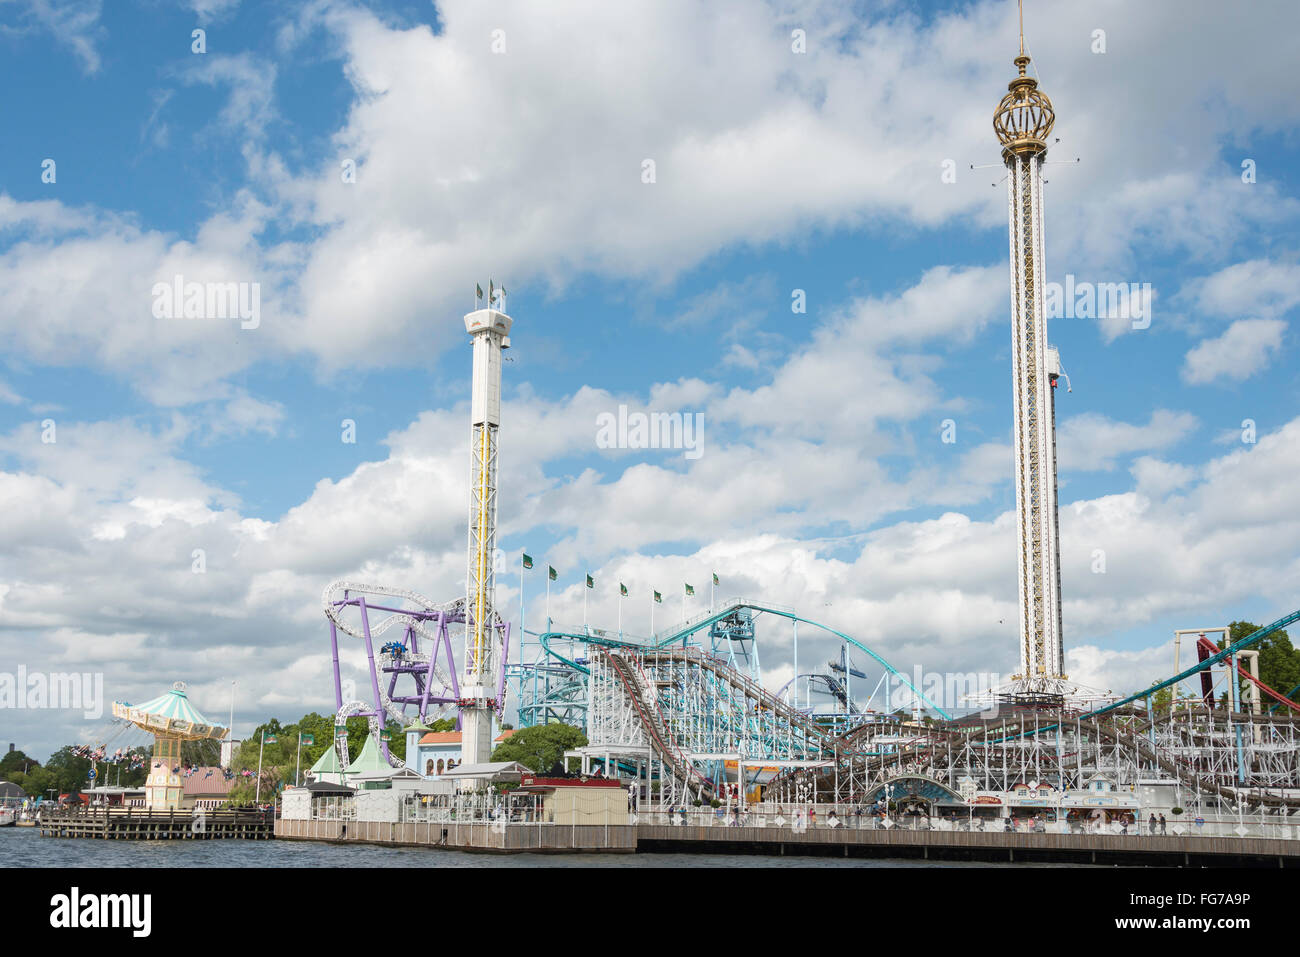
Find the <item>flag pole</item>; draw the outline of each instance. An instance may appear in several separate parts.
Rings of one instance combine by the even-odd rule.
[[[548,564],[547,573],[546,596],[545,604],[546,620],[546,631],[550,633],[551,627],[551,618],[549,612],[550,578],[550,567]]]
[[[259,756],[258,775],[256,784],[255,803],[260,805],[260,781],[262,769],[262,763],[265,739],[265,729],[260,733],[259,750]]]
[[[618,602],[618,632],[620,640],[622,639],[621,612],[623,599],[621,585],[620,586],[620,590]]]
[[[302,734],[299,730],[295,772],[295,787],[299,787],[299,780],[302,738]]]
[[[584,627],[584,631],[588,631],[587,593],[590,589],[587,584],[587,580],[584,580],[584,622],[583,620]],[[589,573],[586,578],[590,578]]]

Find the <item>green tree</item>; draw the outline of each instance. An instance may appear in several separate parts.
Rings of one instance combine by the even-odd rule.
[[[55,773],[39,765],[34,765],[27,773],[15,772],[8,779],[22,788],[29,797],[41,797],[47,799],[51,797],[49,790],[58,787],[57,777]]]
[[[492,761],[515,761],[541,774],[560,773],[563,769],[563,751],[583,747],[588,743],[586,735],[577,727],[560,723],[550,723],[517,730],[513,735],[496,747],[492,754]]]
[[[1300,651],[1293,646],[1285,629],[1272,633],[1249,647],[1259,652],[1259,680],[1285,696],[1300,683]],[[1229,627],[1229,641],[1234,643],[1259,630],[1261,626],[1248,621],[1233,621]],[[1262,694],[1261,700],[1265,710],[1277,702]],[[1244,697],[1248,682],[1241,678],[1241,690]],[[1217,644],[1220,649],[1225,647],[1222,640]],[[1279,711],[1291,711],[1284,707]]]
[[[27,773],[33,767],[40,766],[40,762],[27,756],[22,750],[14,750],[5,754],[0,760],[0,779],[11,780],[10,775],[16,772]]]
[[[195,767],[210,767],[218,765],[220,760],[220,742],[216,740],[205,740],[182,741],[181,755],[183,765]]]
[[[1150,697],[1150,707],[1154,714],[1167,714],[1173,699],[1171,687],[1165,687],[1153,693]],[[1159,683],[1154,681],[1153,685]]]
[[[60,793],[78,791],[89,785],[89,772],[92,766],[91,761],[74,753],[72,746],[65,746],[54,753],[46,763],[45,768],[53,774],[53,781],[50,786],[57,787]]]
[[[301,783],[305,774],[328,749],[334,747],[335,729],[335,716],[310,712],[293,724],[283,725],[276,717],[257,727],[249,738],[242,743],[231,764],[233,770],[258,771],[260,752],[263,775],[263,799],[266,799],[266,782],[292,784],[296,778]],[[355,715],[346,721],[349,761],[355,760],[359,755],[369,731],[369,718]],[[406,739],[402,724],[391,719],[384,725],[389,734],[389,752],[399,760],[405,761]],[[303,743],[299,754],[300,735],[310,735],[311,743]],[[263,745],[263,735],[276,739]],[[447,722],[454,729],[454,719]],[[435,727],[445,722],[435,722]]]

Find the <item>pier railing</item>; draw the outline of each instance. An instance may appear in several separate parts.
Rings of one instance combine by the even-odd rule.
[[[1091,821],[1050,821],[1043,819],[984,818],[959,812],[949,817],[897,814],[885,816],[863,812],[859,816],[856,805],[816,804],[814,817],[808,816],[808,805],[784,805],[761,803],[742,809],[734,806],[675,808],[657,805],[644,805],[635,813],[638,823],[699,827],[759,827],[798,833],[812,829],[875,830],[1111,835],[1139,840],[1146,837],[1225,838],[1263,838],[1275,840],[1300,841],[1300,815],[1295,820],[1245,815],[1239,818],[1223,816],[1213,820],[1187,815],[1167,820],[1163,831],[1157,822],[1154,832],[1148,820],[1130,823]]]
[[[41,809],[35,822],[43,836],[119,839],[177,839],[240,838],[265,839],[272,835],[276,812],[272,809],[193,809],[149,810],[131,807],[62,807]]]

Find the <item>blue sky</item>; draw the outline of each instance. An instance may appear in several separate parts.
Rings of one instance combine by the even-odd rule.
[[[902,669],[1010,672],[1017,640],[1004,624],[1015,598],[1005,192],[999,162],[989,118],[1013,71],[1015,3],[659,3],[592,12],[589,5],[173,2],[71,3],[0,2],[0,49],[14,78],[0,153],[0,317],[8,344],[0,370],[0,499],[14,519],[0,534],[0,659],[33,670],[103,670],[108,697],[138,698],[181,677],[218,702],[240,681],[239,722],[329,706],[320,589],[336,577],[371,579],[449,599],[463,583],[469,355],[461,323],[475,283],[506,282],[515,323],[502,436],[501,546],[560,567],[554,617],[581,618],[583,572],[598,575],[592,621],[613,622],[618,579],[635,592],[624,614],[645,616],[638,596],[721,575],[724,593],[761,594],[865,639]],[[1042,0],[1025,12],[1033,63],[1059,114],[1049,166],[1046,227],[1049,279],[1151,284],[1151,326],[1062,317],[1049,325],[1074,389],[1058,397],[1066,644],[1076,678],[1125,690],[1172,671],[1171,629],[1239,618],[1268,621],[1296,607],[1299,402],[1291,321],[1300,302],[1297,79],[1283,70],[1298,14],[1286,3],[1259,3],[1241,17],[1210,1],[1077,5]],[[594,417],[619,407],[704,414],[704,455],[597,448]],[[258,282],[261,322],[155,319],[149,290],[178,272],[200,282]],[[20,711],[5,735],[40,751],[91,730],[62,713],[51,723]],[[762,655],[774,687],[789,677],[789,630],[772,625]],[[501,607],[517,615],[517,577],[503,577]],[[192,549],[206,551],[207,573],[191,574]],[[342,420],[357,422],[356,444],[340,442]],[[206,53],[191,53],[192,30],[206,30]],[[807,53],[791,51],[792,30],[806,31]],[[794,289],[806,292],[807,313],[790,311]],[[358,162],[353,184],[338,175],[346,158]]]

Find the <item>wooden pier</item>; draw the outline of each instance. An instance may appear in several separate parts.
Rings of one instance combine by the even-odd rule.
[[[274,838],[274,812],[251,810],[205,810],[200,813],[183,810],[147,810],[139,808],[62,808],[42,811],[36,826],[44,837],[83,838],[114,840],[267,840]]]

